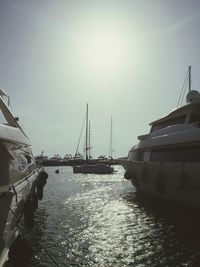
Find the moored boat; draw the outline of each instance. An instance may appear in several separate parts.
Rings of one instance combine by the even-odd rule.
[[[85,160],[84,164],[73,166],[73,172],[76,173],[84,173],[103,174],[110,174],[114,172],[114,168],[109,165],[101,163],[98,163],[98,161],[94,160],[91,159],[90,150],[91,149],[90,142],[90,128],[88,118],[88,105],[87,103],[86,110],[86,130],[85,149]]]
[[[114,172],[114,168],[108,165],[97,163],[98,164],[89,164],[88,163],[78,166],[74,166],[73,168],[73,172],[76,173],[86,173],[91,174],[89,173],[96,174],[110,174]]]
[[[119,160],[125,170],[125,178],[131,180],[132,184],[136,187],[137,191],[150,194],[195,208],[200,208],[200,93],[195,90],[191,90],[191,67],[189,67],[187,75],[189,87],[189,91],[186,98],[186,104],[177,108],[162,118],[154,121],[150,124],[151,128],[149,133],[144,135],[138,136],[139,143],[132,147],[129,152],[127,158],[122,158]]]
[[[37,165],[31,150],[30,141],[18,122],[18,118],[14,117],[9,107],[9,100],[6,104],[5,97],[8,97],[2,89],[0,89],[0,109],[1,117],[4,123],[0,123],[0,152],[1,156],[0,161],[0,171],[1,175],[0,180],[0,212],[1,216],[0,225],[0,266],[3,266],[9,255],[9,259],[12,264],[17,266],[21,266],[20,263],[27,257],[26,253],[21,253],[21,247],[16,245],[16,240],[19,240],[18,231],[22,218],[24,218],[24,225],[28,231],[33,227],[34,212],[37,207],[38,199],[42,199],[44,186],[48,175],[45,173],[41,167]],[[23,256],[18,256],[19,251]],[[20,240],[21,244],[26,241]],[[12,253],[8,254],[10,250]]]
[[[37,164],[44,165],[42,164],[46,162],[50,159],[47,158],[49,157],[44,155],[44,151],[42,151],[40,155],[36,156],[35,159]]]

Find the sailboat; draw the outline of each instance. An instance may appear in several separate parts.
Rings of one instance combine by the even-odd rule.
[[[111,165],[115,165],[119,163],[118,162],[116,159],[113,159],[113,154],[114,150],[113,145],[113,119],[111,115],[111,121],[110,136],[110,142],[109,151],[109,155],[108,160],[109,158],[109,162]]]
[[[111,115],[111,120],[110,133],[109,146],[109,150],[108,157],[104,155],[100,155],[98,158],[98,162],[99,162],[109,165],[115,165],[119,164],[117,160],[115,159],[113,159],[113,154],[114,150],[113,145],[113,120]]]
[[[88,105],[87,103],[86,110],[86,127],[85,148],[85,164],[77,166],[73,166],[73,172],[76,173],[84,173],[103,174],[110,174],[114,172],[114,168],[108,165],[102,164],[103,163],[92,164],[90,157],[90,148],[91,150],[90,143],[90,129],[88,117]]]

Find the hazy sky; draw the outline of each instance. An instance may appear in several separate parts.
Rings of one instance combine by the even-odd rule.
[[[57,154],[63,156],[67,153],[75,153],[85,113],[86,103],[89,103],[89,109],[91,125],[91,141],[93,148],[92,155],[108,154],[109,146],[111,113],[113,117],[113,140],[115,152],[114,157],[126,156],[130,148],[137,140],[138,135],[146,133],[149,129],[148,123],[164,115],[176,107],[188,65],[192,65],[192,88],[199,90],[200,82],[200,0],[68,0],[0,0],[0,86],[11,96],[13,113],[18,116],[32,142],[32,148],[35,155],[40,154],[43,149],[48,157]],[[83,151],[82,143],[79,152]]]

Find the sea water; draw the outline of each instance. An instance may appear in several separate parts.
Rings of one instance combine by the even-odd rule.
[[[163,203],[159,200],[138,195],[135,189],[130,182],[123,179],[124,169],[120,166],[115,166],[116,173],[110,175],[82,174],[73,174],[72,167],[46,167],[45,170],[49,175],[47,183],[45,187],[43,200],[39,202],[39,207],[35,214],[35,225],[30,237],[32,241],[34,252],[33,258],[29,266],[32,267],[48,267],[61,266],[69,267],[73,266],[78,267],[119,267],[128,266],[143,267],[200,266],[200,222],[199,215],[181,208],[173,206],[169,203]],[[55,169],[59,169],[59,174],[55,173]]]

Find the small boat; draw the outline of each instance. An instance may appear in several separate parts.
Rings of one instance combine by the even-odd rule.
[[[84,163],[85,161],[82,155],[78,152],[74,155],[76,156],[72,156],[70,153],[68,156],[68,154],[63,158],[62,163],[63,166],[69,166],[80,165]]]
[[[55,154],[53,157],[49,158],[48,157],[45,159],[39,162],[42,166],[60,166],[62,165],[62,161],[63,161],[61,157],[60,158],[59,154]],[[36,158],[38,159],[38,157]],[[38,160],[36,161],[38,162]]]
[[[66,154],[63,159],[63,161],[67,161],[72,159],[72,155],[70,154]]]
[[[85,163],[77,166],[73,166],[73,172],[76,173],[84,173],[103,174],[110,174],[114,172],[114,168],[109,165],[108,165],[101,163],[94,163],[92,159],[91,160],[90,149],[91,149],[90,142],[90,128],[88,118],[88,105],[87,103],[86,110],[86,130],[85,149]]]
[[[125,170],[125,178],[131,181],[138,192],[149,194],[181,204],[195,208],[200,208],[200,92],[191,89],[191,65],[188,70],[183,89],[187,88],[187,82],[189,91],[186,97],[186,104],[178,107],[167,115],[157,120],[150,123],[151,128],[149,133],[138,136],[139,142],[129,150],[128,157],[119,159],[121,164]]]
[[[40,155],[36,156],[35,159],[37,164],[43,164],[43,162],[45,162],[49,160],[48,158],[49,157],[44,155],[44,151],[42,151]]]
[[[40,165],[37,165],[31,150],[31,146],[30,141],[19,123],[18,118],[14,117],[9,107],[10,99],[2,89],[0,89],[0,111],[2,122],[0,125],[0,171],[1,175],[0,180],[0,214],[1,218],[0,223],[0,267],[6,262],[9,254],[9,259],[13,264],[13,266],[21,266],[20,262],[28,255],[22,251],[23,243],[26,241],[18,235],[19,232],[19,225],[24,218],[24,222],[20,227],[21,230],[23,225],[27,230],[31,230],[33,226],[34,212],[38,204],[38,199],[41,200],[43,195],[43,188],[46,182],[48,175],[43,170]],[[18,246],[15,244],[22,244],[22,246]]]

